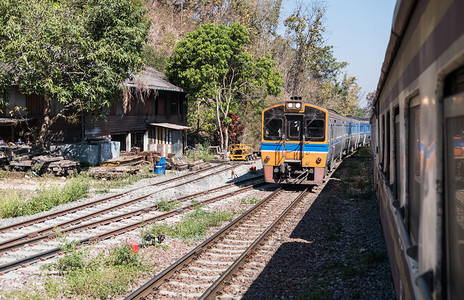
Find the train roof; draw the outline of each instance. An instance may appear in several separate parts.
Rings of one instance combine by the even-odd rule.
[[[348,115],[348,116],[343,115],[332,109],[328,109],[314,104],[303,102],[302,101],[303,105],[307,105],[321,109],[326,111],[330,114],[328,115],[335,115],[341,118],[349,119],[353,119],[357,121],[364,122],[369,122],[369,119],[367,118],[359,118],[352,116]],[[286,105],[284,104],[288,101],[282,101],[277,103],[276,103],[269,106],[263,109],[263,111],[264,111],[270,108],[280,105]]]
[[[407,26],[408,25],[408,21],[414,10],[415,5],[417,1],[415,0],[397,0],[394,13],[389,43],[388,43],[387,47],[384,61],[382,66],[379,80],[373,103],[375,105],[378,101],[381,92],[383,88],[397,53]]]

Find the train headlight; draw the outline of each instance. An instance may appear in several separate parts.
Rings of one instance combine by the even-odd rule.
[[[288,101],[290,102],[286,102],[285,106],[285,110],[291,112],[297,112],[301,111],[301,110],[303,106],[301,101]]]
[[[316,159],[316,163],[319,164],[321,163],[322,159],[323,158],[319,157]]]
[[[264,163],[266,163],[270,160],[270,156],[266,156],[264,160]]]

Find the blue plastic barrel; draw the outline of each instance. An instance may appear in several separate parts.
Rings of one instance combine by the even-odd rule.
[[[155,174],[156,174],[160,175],[165,174],[165,159],[166,158],[162,157],[159,162],[156,163],[155,168]]]

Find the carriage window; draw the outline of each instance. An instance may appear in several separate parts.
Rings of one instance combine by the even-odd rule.
[[[409,233],[413,244],[417,243],[419,227],[419,220],[421,203],[420,202],[420,185],[421,181],[420,158],[420,106],[418,105],[409,108],[409,124],[408,128],[409,132],[409,143],[408,147],[409,151],[408,181],[409,193],[409,204],[407,213],[404,215],[409,219],[405,220],[408,225]],[[412,104],[419,101],[419,97],[418,97],[411,100]]]
[[[274,118],[275,119],[269,119],[265,120],[264,133],[264,139],[273,140],[280,140],[282,137],[282,130],[283,124],[282,119],[278,119]]]
[[[381,130],[382,138],[381,136],[382,142],[380,143],[381,147],[381,159],[382,171],[384,171],[385,167],[385,145],[386,141],[385,132],[385,115],[382,116]]]
[[[449,269],[450,292],[451,296],[450,299],[464,299],[464,291],[462,288],[462,282],[464,278],[464,220],[463,216],[464,212],[464,117],[453,118],[448,119],[446,124],[448,159],[447,163],[449,183],[447,201],[448,240],[449,254]]]
[[[464,280],[464,67],[449,75],[445,82],[445,97],[444,104],[446,148],[445,157],[445,180],[446,184],[445,209],[447,259],[448,275],[447,273],[448,289],[448,299],[464,299],[464,290],[461,285]]]
[[[394,137],[393,136],[394,142],[394,149],[393,147],[394,152],[393,155],[395,163],[394,174],[394,184],[393,193],[396,199],[399,199],[400,187],[400,152],[400,125],[399,108],[397,107],[394,112],[394,129],[393,133]]]
[[[325,124],[324,120],[307,120],[306,123],[306,137],[308,141],[324,141],[325,139]]]
[[[385,143],[386,147],[385,156],[386,154],[385,162],[384,175],[385,173],[388,182],[390,182],[390,154],[391,150],[390,146],[391,142],[390,129],[390,112],[388,111],[386,115],[386,119],[385,136]]]

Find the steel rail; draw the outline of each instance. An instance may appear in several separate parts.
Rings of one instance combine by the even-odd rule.
[[[76,245],[91,243],[107,239],[140,227],[146,224],[150,224],[156,221],[162,220],[188,210],[194,209],[197,205],[210,203],[227,197],[231,195],[235,195],[239,193],[242,193],[262,185],[268,185],[265,183],[259,183],[259,184],[248,186],[232,192],[221,195],[192,204],[186,206],[179,209],[176,209],[166,213],[128,225],[91,237],[77,241]],[[0,275],[25,265],[28,263],[33,262],[54,256],[58,252],[62,251],[61,248],[55,248],[44,252],[33,255],[17,261],[2,265],[0,265]],[[67,231],[70,231],[74,228],[72,228]],[[89,224],[84,225],[88,226]]]
[[[61,210],[17,223],[0,227],[0,233],[4,233],[8,230],[17,229],[49,220],[53,218],[59,217],[64,215],[90,207],[118,198],[123,197],[132,192],[139,190],[141,188],[135,188],[130,190],[114,195],[81,204],[71,208]],[[204,169],[191,173],[169,179],[159,182],[148,185],[146,186],[148,187],[161,185],[168,184],[175,181],[195,175],[199,173],[211,170],[218,166],[214,166],[209,168]],[[182,185],[190,183],[204,178],[214,174],[209,174],[180,184],[178,185]],[[219,172],[224,172],[229,170],[234,167],[229,167]]]
[[[201,254],[208,247],[221,237],[225,235],[228,231],[250,215],[259,208],[270,200],[276,197],[283,190],[279,186],[273,193],[252,207],[246,212],[240,216],[206,240],[190,252],[181,258],[169,267],[167,268],[158,275],[146,283],[127,297],[126,300],[133,299],[145,299],[146,296],[150,294],[152,290],[156,290],[159,286],[176,272]]]

